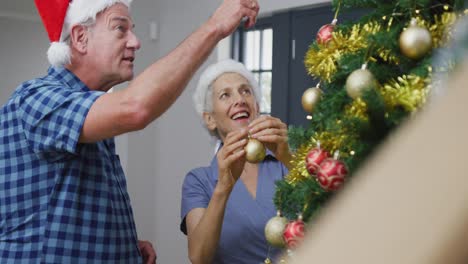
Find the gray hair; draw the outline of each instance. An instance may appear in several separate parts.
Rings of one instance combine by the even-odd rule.
[[[209,66],[204,70],[200,76],[193,98],[195,108],[198,114],[202,116],[203,112],[208,112],[212,110],[212,102],[211,98],[212,94],[212,83],[221,75],[225,73],[237,73],[247,79],[253,90],[253,93],[256,99],[257,103],[261,104],[260,103],[261,99],[261,92],[258,83],[255,79],[253,75],[242,63],[235,61],[231,59],[226,59],[228,60],[223,60]]]

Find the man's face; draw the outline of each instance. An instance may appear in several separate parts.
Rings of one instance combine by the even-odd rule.
[[[91,27],[88,35],[87,50],[87,60],[90,64],[96,73],[101,75],[100,80],[114,83],[118,83],[131,80],[133,76],[133,71],[135,55],[136,51],[140,48],[140,43],[133,31],[134,25],[129,13],[128,7],[120,3],[114,5],[97,15],[95,25]]]

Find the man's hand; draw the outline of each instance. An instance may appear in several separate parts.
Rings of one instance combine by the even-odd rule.
[[[143,258],[143,262],[146,264],[156,264],[156,260],[157,256],[155,251],[150,241],[138,241],[138,246]]]
[[[247,18],[244,25],[248,28],[251,27],[255,24],[256,20],[259,10],[259,5],[257,0],[224,0],[224,1],[215,12],[210,19],[209,22],[213,24],[216,28],[223,38],[230,35],[233,31],[234,32],[244,17]]]

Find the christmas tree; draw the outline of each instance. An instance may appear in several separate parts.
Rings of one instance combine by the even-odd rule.
[[[442,65],[433,66],[433,57],[450,43],[452,28],[456,21],[466,14],[464,1],[401,0],[397,1],[377,0],[333,0],[332,5],[336,15],[331,23],[320,28],[304,59],[305,66],[311,77],[319,80],[317,87],[307,89],[302,98],[303,109],[310,113],[310,122],[308,127],[291,127],[289,131],[290,146],[294,151],[293,168],[283,181],[278,181],[274,201],[279,214],[268,222],[265,229],[266,238],[272,246],[285,246],[291,250],[299,243],[306,229],[304,222],[312,222],[329,200],[350,181],[357,170],[387,136],[403,122],[409,119],[425,106],[431,95],[431,89],[434,84],[433,77],[437,73],[450,71],[455,62],[446,60]],[[355,23],[336,23],[341,10],[365,7],[370,12]]]

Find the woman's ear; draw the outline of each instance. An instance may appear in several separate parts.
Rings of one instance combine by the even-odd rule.
[[[71,30],[70,36],[70,40],[71,42],[70,46],[76,50],[81,53],[86,53],[88,40],[88,35],[89,31],[88,31],[87,27],[86,27],[82,25],[74,25]]]
[[[216,123],[214,119],[214,118],[211,113],[207,112],[203,112],[203,119],[207,128],[211,131],[214,131],[216,128]]]
[[[257,100],[255,106],[256,104],[256,109],[257,117],[260,116],[260,107],[258,101]]]

